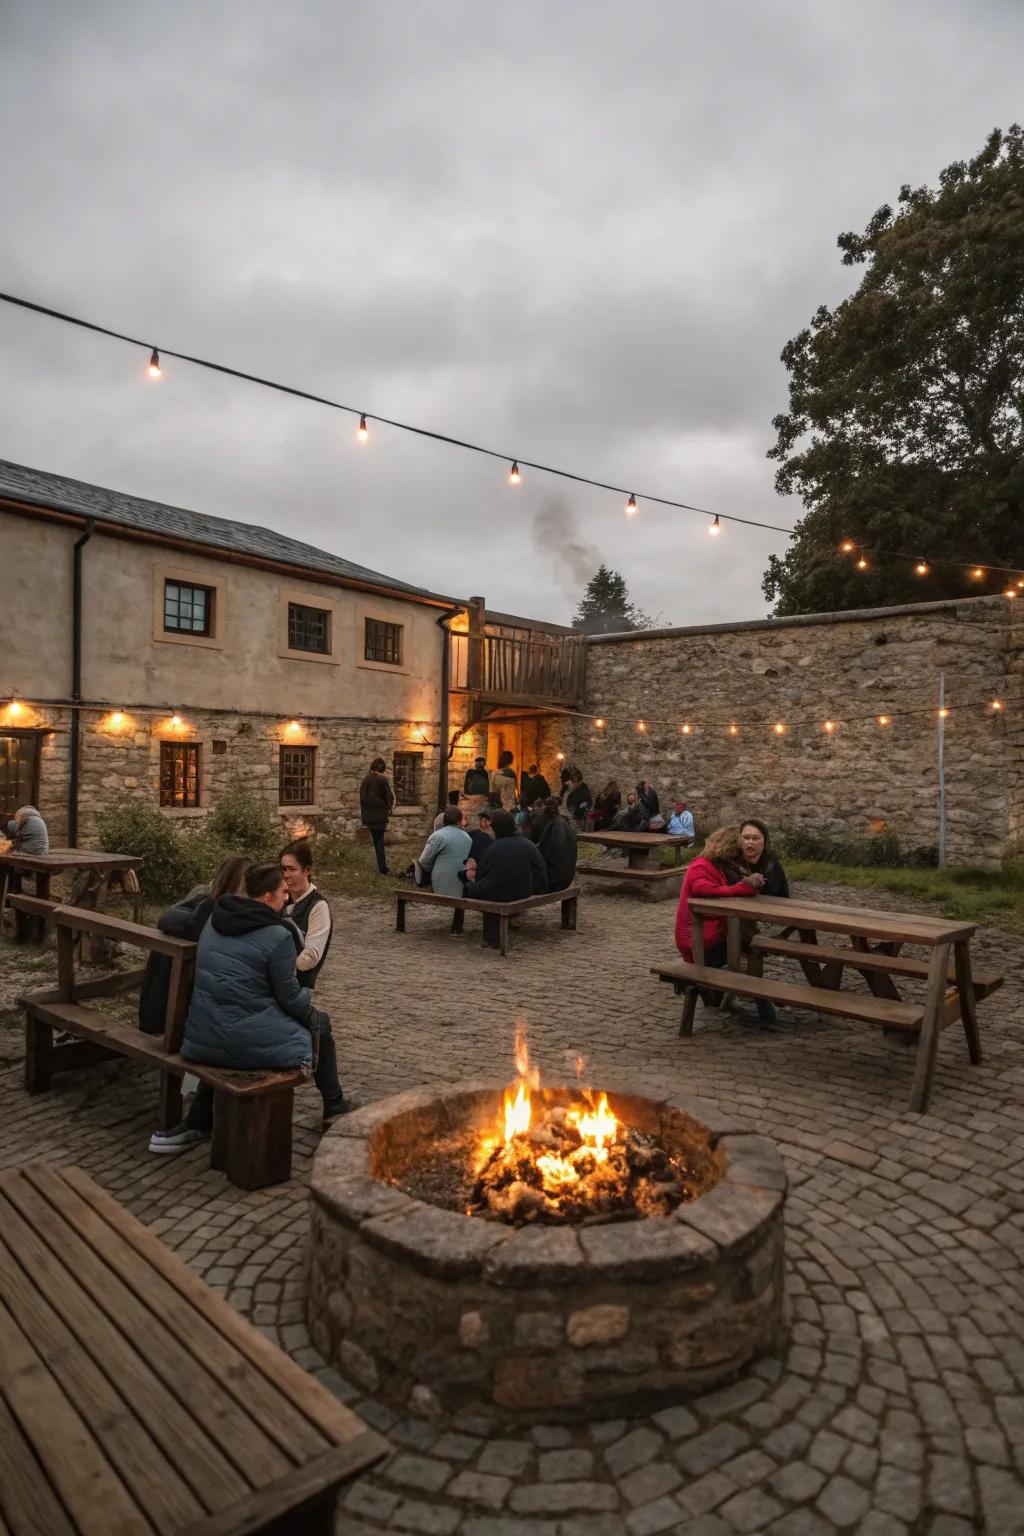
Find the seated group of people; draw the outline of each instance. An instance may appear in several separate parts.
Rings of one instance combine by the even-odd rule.
[[[586,809],[586,828],[593,831],[614,830],[641,832],[647,831],[662,832],[695,840],[695,829],[693,815],[684,800],[675,801],[667,815],[662,812],[658,795],[653,785],[646,779],[640,781],[634,790],[627,792],[624,806],[618,781],[611,779]]]
[[[331,907],[312,881],[313,857],[308,841],[289,843],[276,862],[253,863],[241,856],[225,860],[209,886],[199,886],[159,918],[157,926],[165,933],[197,942],[195,977],[181,1053],[187,1061],[237,1070],[264,1071],[300,1068],[311,1072],[322,1095],[324,1125],[352,1107],[344,1096],[338,1074],[337,1055],[328,1014],[314,1005],[313,989],[327,959],[332,933]],[[200,1082],[184,1121],[174,1129],[153,1133],[150,1152],[175,1153],[211,1135],[213,1124],[213,1088]],[[171,961],[151,954],[140,993],[139,1026],[145,1033],[163,1033]]]
[[[749,818],[739,824],[719,828],[709,835],[700,854],[691,861],[684,877],[675,923],[675,939],[678,950],[687,961],[693,962],[691,897],[746,898],[759,894],[788,899],[790,892],[785,869],[773,850],[767,825],[759,819]],[[703,918],[701,930],[704,952],[703,965],[712,968],[723,968],[727,965],[726,922],[721,917]],[[774,1006],[765,999],[755,999],[757,1015],[762,1022],[773,1023],[776,1018]],[[701,997],[707,1007],[719,1007],[722,994],[701,988]]]

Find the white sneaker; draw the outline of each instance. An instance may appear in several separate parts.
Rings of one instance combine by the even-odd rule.
[[[210,1138],[211,1133],[189,1127],[184,1122],[168,1131],[157,1131],[151,1135],[149,1146],[150,1153],[161,1155],[175,1154]]]

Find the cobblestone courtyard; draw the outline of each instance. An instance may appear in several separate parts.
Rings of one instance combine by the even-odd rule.
[[[975,944],[976,959],[1006,972],[1006,987],[979,1008],[985,1064],[971,1070],[959,1027],[943,1034],[930,1113],[906,1112],[913,1053],[888,1046],[876,1030],[790,1013],[770,1033],[699,1008],[693,1040],[677,1039],[678,1002],[647,970],[672,952],[673,908],[586,889],[577,934],[562,934],[550,909],[520,922],[507,959],[481,951],[474,921],[462,939],[449,936],[445,917],[416,910],[404,937],[393,934],[388,905],[336,901],[337,934],[318,994],[334,1018],[347,1089],[359,1103],[425,1083],[465,1077],[511,1077],[514,1024],[524,1020],[541,1070],[558,1077],[583,1053],[589,1082],[632,1082],[644,1093],[693,1092],[780,1145],[791,1177],[787,1221],[789,1339],[783,1356],[762,1361],[734,1385],[644,1419],[495,1434],[485,1415],[465,1415],[450,1425],[401,1418],[325,1368],[310,1344],[304,1318],[305,1181],[319,1134],[316,1092],[299,1093],[294,1182],[247,1196],[208,1169],[206,1148],[159,1160],[146,1154],[157,1081],[124,1062],[58,1080],[50,1093],[30,1100],[21,1089],[21,1036],[0,1031],[0,1167],[36,1158],[80,1164],[262,1329],[392,1439],[395,1455],[346,1491],[338,1521],[340,1536],[390,1530],[437,1536],[751,1536],[828,1536],[835,1531],[870,1536],[1021,1536],[1024,1515],[1024,940],[989,928]],[[849,905],[896,906],[880,893],[805,887],[799,894]]]

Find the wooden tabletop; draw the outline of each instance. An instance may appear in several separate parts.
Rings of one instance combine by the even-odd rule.
[[[794,928],[837,933],[889,942],[932,946],[970,937],[976,930],[976,924],[914,914],[906,914],[771,897],[756,896],[749,898],[689,897],[690,911],[702,917],[719,917],[780,924]]]
[[[672,846],[689,846],[693,841],[692,837],[656,832],[638,832],[617,830],[608,831],[583,832],[578,834],[578,841],[593,842],[608,846],[617,846],[633,848],[650,848]]]
[[[55,873],[71,869],[110,871],[137,868],[143,861],[141,856],[84,849],[69,849],[51,848],[46,855],[35,855],[11,851],[0,854],[0,865],[21,870]]]
[[[388,1444],[259,1333],[81,1170],[39,1163],[0,1174],[0,1531],[22,1536],[248,1536],[311,1500],[320,1500],[346,1478],[385,1455]],[[321,1523],[288,1527],[319,1532],[333,1527],[333,1513]]]

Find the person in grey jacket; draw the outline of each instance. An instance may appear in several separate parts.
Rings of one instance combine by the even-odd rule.
[[[27,855],[46,855],[49,851],[48,830],[40,813],[33,805],[27,805],[18,809],[11,820],[5,823],[5,834],[11,841],[10,851]]]
[[[448,806],[443,814],[443,823],[440,829],[432,832],[426,843],[418,861],[422,869],[430,875],[431,886],[435,893],[453,897],[462,897],[464,893],[459,873],[464,870],[472,848],[471,836],[464,830],[465,815],[458,806]]]
[[[226,894],[216,903],[197,945],[195,979],[181,1053],[186,1060],[239,1070],[266,1071],[315,1066],[315,1077],[323,1099],[324,1124],[350,1108],[340,1086],[329,1016],[313,1008],[311,991],[299,983],[295,963],[303,942],[297,929],[282,915],[288,893],[279,864],[251,865],[245,876],[245,895]],[[176,1152],[208,1136],[212,1132],[213,1092],[201,1085],[184,1122],[170,1132],[156,1132],[149,1143],[152,1152]]]

